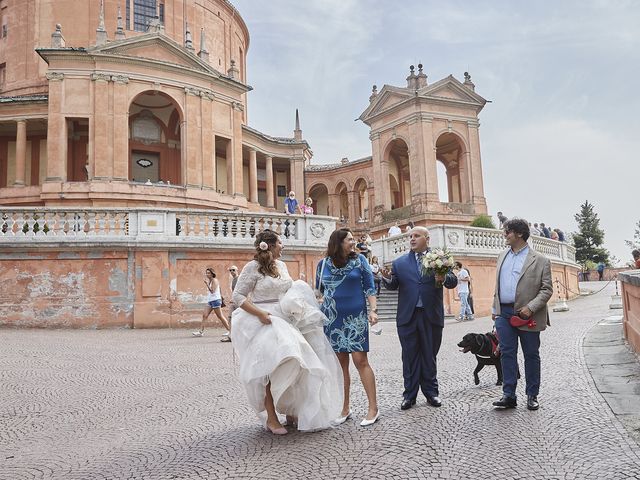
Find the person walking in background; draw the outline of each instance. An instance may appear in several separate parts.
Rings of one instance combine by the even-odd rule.
[[[376,296],[380,296],[381,284],[381,269],[379,265],[377,256],[373,256],[370,263],[371,269],[374,276],[374,281],[376,292]]]
[[[530,224],[530,231],[531,235],[540,236],[542,235],[537,223],[534,223],[532,228]]]
[[[301,213],[304,215],[313,215],[314,211],[312,205],[313,201],[310,197],[306,199],[304,204],[300,206]]]
[[[441,286],[436,286],[436,281],[443,282],[443,286],[450,289],[455,288],[457,284],[457,277],[451,271],[445,275],[424,274],[421,263],[423,255],[428,251],[429,231],[424,227],[415,227],[409,234],[411,251],[394,260],[391,271],[386,269],[381,272],[385,288],[392,290],[398,290],[397,315],[396,319],[399,338],[401,343],[404,385],[403,400],[400,408],[405,411],[415,405],[418,390],[421,389],[429,404],[435,407],[440,407],[442,403],[440,398],[437,377],[437,363],[436,358],[441,345],[444,322],[443,290]]]
[[[353,415],[350,406],[350,385],[349,362],[351,356],[358,372],[368,400],[368,413],[361,422],[360,426],[370,426],[378,420],[379,414],[374,373],[368,361],[369,341],[369,325],[374,325],[378,322],[376,293],[374,287],[374,277],[370,266],[364,255],[355,253],[355,240],[349,228],[341,228],[333,232],[330,237],[325,258],[319,262],[316,272],[316,289],[322,292],[323,298],[321,309],[328,319],[325,325],[325,333],[338,358],[342,368],[344,385],[344,402],[341,416],[336,420],[336,424],[342,424]]]
[[[550,239],[558,241],[559,239],[559,237],[557,231],[554,229],[549,228],[550,234]]]
[[[405,232],[408,232],[415,227],[415,225],[413,221],[409,221],[405,228]]]
[[[499,221],[499,228],[502,228],[504,224],[508,219],[500,210],[498,213],[497,211],[497,217]]]
[[[510,247],[499,255],[497,262],[495,291],[492,314],[499,340],[500,357],[503,373],[503,395],[500,400],[493,402],[493,406],[502,409],[515,408],[517,404],[516,390],[518,369],[517,358],[519,340],[522,347],[525,365],[527,408],[536,411],[539,407],[538,397],[540,385],[540,332],[546,329],[549,320],[547,304],[553,293],[550,260],[530,248],[527,243],[530,234],[527,221],[513,218],[504,225],[505,244]]]
[[[550,238],[550,232],[548,228],[546,227],[544,223],[540,223],[540,227],[542,234],[542,236],[546,238]]]
[[[636,249],[635,249],[633,250],[632,251],[632,256],[634,261],[634,265],[636,269],[640,269],[640,250]]]
[[[222,312],[222,297],[220,291],[220,285],[213,268],[209,267],[205,271],[204,283],[207,289],[207,305],[204,310],[202,317],[201,326],[199,330],[191,333],[193,336],[202,337],[204,333],[204,325],[212,310],[221,322],[227,331],[221,340],[223,342],[227,342],[231,341],[229,336],[230,328],[230,324]]]
[[[456,275],[458,280],[457,290],[461,305],[460,313],[457,319],[459,321],[469,321],[474,319],[470,305],[468,301],[470,292],[470,275],[460,262],[455,262],[455,267],[457,271]]]
[[[605,269],[605,265],[603,262],[599,262],[598,266],[597,264],[598,280],[601,281],[603,280],[603,276]]]
[[[231,282],[231,291],[232,295],[235,289],[238,279],[239,275],[238,270],[238,266],[232,265],[229,269],[229,273],[232,279]],[[231,324],[233,313],[237,307],[233,301],[230,302],[230,314],[229,312],[230,320],[229,318]]]
[[[558,236],[558,240],[561,242],[564,242],[565,240],[565,236],[563,231],[557,228],[555,230]]]

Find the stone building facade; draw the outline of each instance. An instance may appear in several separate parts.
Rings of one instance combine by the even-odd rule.
[[[344,158],[340,164],[308,166],[306,173],[307,192],[313,198],[319,212],[339,217],[343,222],[356,230],[370,230],[376,236],[381,234],[397,221],[404,223],[412,221],[419,226],[442,223],[467,224],[476,216],[487,212],[484,190],[480,149],[478,115],[487,101],[477,94],[470,76],[467,72],[463,83],[451,75],[432,84],[428,83],[421,64],[417,74],[411,65],[406,87],[385,85],[380,91],[374,85],[369,105],[359,118],[370,127],[372,155],[352,162]],[[437,165],[439,161],[446,170],[448,197],[444,202],[439,199]]]
[[[38,0],[0,0],[0,205],[79,206],[140,206],[256,210],[283,209],[284,196],[291,189],[303,192],[304,167],[312,155],[297,123],[292,138],[274,138],[247,126],[247,92],[246,54],[250,39],[247,27],[236,9],[226,0]]]

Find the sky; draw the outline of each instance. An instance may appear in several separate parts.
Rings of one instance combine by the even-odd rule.
[[[479,94],[489,101],[479,116],[484,185],[490,215],[502,210],[507,217],[517,216],[570,232],[578,230],[574,216],[586,200],[594,204],[605,233],[605,247],[626,264],[631,255],[623,240],[632,239],[640,214],[638,207],[640,121],[640,2],[633,0],[502,1],[360,0],[232,0],[251,32],[247,70],[248,83],[255,89],[248,96],[248,125],[272,136],[293,136],[295,109],[300,109],[301,129],[314,154],[312,164],[337,163],[343,156],[353,160],[371,155],[368,126],[355,120],[367,106],[372,84],[405,86],[410,64],[422,63],[430,84],[451,74],[463,82],[463,73],[468,70]]]

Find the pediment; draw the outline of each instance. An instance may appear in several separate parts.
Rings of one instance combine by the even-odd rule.
[[[199,57],[168,37],[160,33],[154,32],[123,40],[115,41],[109,43],[103,46],[87,49],[90,54],[104,54],[127,57],[129,58],[133,57],[165,63],[202,71],[218,76],[221,76],[219,72],[206,62],[202,61]]]
[[[459,102],[470,103],[483,106],[487,101],[460,82],[451,75],[433,84],[423,88],[418,91],[419,97],[430,98],[436,98],[446,100],[451,100]]]
[[[385,85],[382,89],[370,104],[368,108],[362,113],[359,119],[366,122],[367,119],[380,113],[390,109],[402,103],[411,98],[411,93],[406,89],[401,89]]]

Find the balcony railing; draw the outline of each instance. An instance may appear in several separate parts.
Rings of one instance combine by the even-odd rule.
[[[429,227],[431,247],[447,248],[454,255],[465,256],[483,256],[496,257],[505,247],[504,236],[501,230],[459,226],[455,225],[435,225]],[[575,265],[575,248],[565,242],[561,242],[537,236],[530,236],[529,245],[534,249],[552,260]],[[373,252],[382,262],[389,263],[410,250],[408,233],[403,234],[374,241],[372,247]]]
[[[253,244],[256,234],[265,229],[271,229],[282,236],[286,244],[301,247],[325,248],[330,235],[335,228],[336,221],[333,217],[317,216],[304,216],[263,213],[199,210],[126,209],[18,207],[0,208],[0,246],[9,246],[66,242],[72,244],[80,242],[119,243],[194,243],[216,245],[220,244],[245,247]]]

